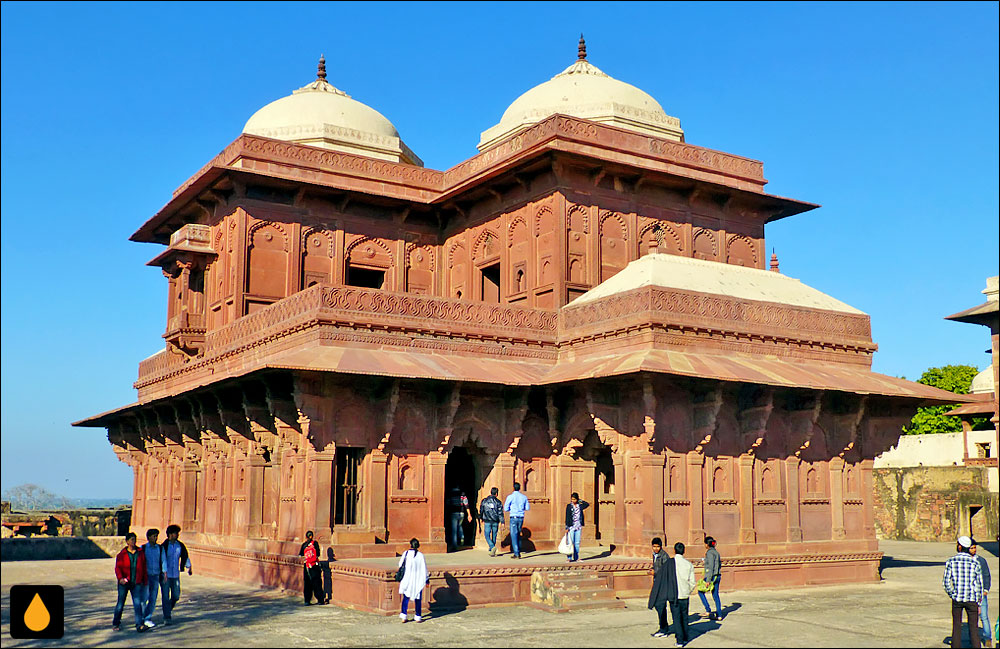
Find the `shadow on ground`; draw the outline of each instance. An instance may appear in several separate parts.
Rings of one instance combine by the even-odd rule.
[[[222,627],[240,627],[259,621],[262,616],[273,617],[292,613],[303,605],[297,597],[286,596],[263,590],[253,596],[215,592],[209,595],[197,593],[189,597],[182,590],[181,598],[173,612],[173,622],[169,627],[159,624],[162,610],[158,604],[154,619],[159,626],[143,633],[142,644],[180,645],[190,642],[190,627],[206,622],[211,622]],[[133,628],[134,617],[131,599],[127,600],[123,614],[121,631],[112,631],[111,626],[117,592],[113,578],[108,580],[110,585],[100,597],[100,607],[94,608],[95,594],[94,584],[83,584],[64,588],[65,634],[59,640],[20,640],[17,645],[28,647],[70,646],[79,647],[94,647],[115,644],[131,645],[137,641],[139,634]],[[2,624],[9,628],[9,594],[5,592],[2,601]]]

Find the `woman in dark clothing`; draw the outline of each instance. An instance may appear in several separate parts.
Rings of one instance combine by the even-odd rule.
[[[304,557],[303,584],[303,590],[304,602],[306,606],[311,605],[314,593],[318,604],[322,605],[326,603],[319,563],[319,544],[314,540],[312,531],[306,531],[306,541],[301,545],[299,555]]]
[[[584,524],[584,519],[583,510],[589,507],[589,503],[579,500],[579,493],[573,492],[571,495],[571,501],[566,507],[565,524],[567,533],[574,548],[573,555],[569,558],[569,562],[574,562],[579,560],[579,555],[581,531]]]

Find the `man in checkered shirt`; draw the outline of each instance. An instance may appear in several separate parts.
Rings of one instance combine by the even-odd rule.
[[[964,535],[958,539],[957,554],[946,561],[943,582],[944,589],[952,600],[952,648],[962,648],[962,611],[966,611],[972,646],[975,649],[981,648],[978,626],[979,616],[979,604],[983,596],[983,578],[979,562],[968,551],[974,543],[970,537]]]

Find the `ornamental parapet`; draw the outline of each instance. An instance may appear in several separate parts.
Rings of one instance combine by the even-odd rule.
[[[831,348],[859,353],[868,358],[878,347],[871,340],[870,318],[866,315],[836,312],[763,301],[754,301],[677,289],[647,286],[579,305],[568,305],[560,311],[561,344],[570,344],[612,336],[644,327],[739,336],[751,341],[779,340],[800,345]]]
[[[177,373],[206,366],[317,325],[324,325],[362,332],[393,332],[444,339],[457,339],[536,347],[554,347],[557,341],[558,312],[552,310],[523,308],[354,287],[315,285],[221,328],[207,332],[204,355],[191,358],[175,353],[161,352],[141,362],[135,387],[140,390]]]

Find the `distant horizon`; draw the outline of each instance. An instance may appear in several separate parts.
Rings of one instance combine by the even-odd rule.
[[[139,361],[164,348],[167,287],[159,270],[145,266],[163,247],[129,242],[128,237],[169,200],[174,190],[237,137],[253,112],[314,79],[319,54],[325,54],[329,82],[390,119],[408,146],[432,169],[446,169],[474,155],[481,133],[495,124],[513,100],[575,62],[580,31],[586,36],[589,61],[613,77],[644,90],[680,121],[688,143],[763,161],[768,193],[820,204],[819,209],[766,226],[766,258],[776,249],[782,272],[871,315],[875,372],[916,380],[929,367],[957,364],[988,366],[989,329],[943,319],[984,301],[986,278],[999,273],[1000,27],[994,3],[588,3],[583,11],[567,12],[564,4],[441,4],[211,3],[187,4],[3,3],[0,45],[2,74],[0,228],[0,349],[0,490],[30,482],[67,497],[132,498],[133,471],[116,457],[103,429],[72,429],[69,423],[137,401],[134,383]],[[352,24],[349,30],[302,30],[302,24]]]

